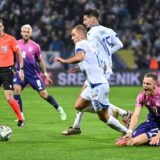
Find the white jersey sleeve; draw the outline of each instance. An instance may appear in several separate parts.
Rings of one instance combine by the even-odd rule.
[[[123,43],[121,41],[118,37],[116,32],[115,32],[111,29],[110,28],[111,41],[112,45],[111,52],[112,54],[119,50],[119,49],[123,47]]]

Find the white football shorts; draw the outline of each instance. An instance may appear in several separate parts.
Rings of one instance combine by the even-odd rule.
[[[109,100],[108,96],[109,92],[109,85],[108,83],[105,83],[101,84],[93,88],[90,87],[90,85],[86,88],[85,89],[81,94],[80,96],[84,99],[87,100],[91,101],[94,109],[96,111],[102,111],[102,109],[107,108],[108,108],[109,104]]]

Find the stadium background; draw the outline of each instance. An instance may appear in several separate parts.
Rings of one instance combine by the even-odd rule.
[[[4,124],[11,127],[13,131],[13,137],[6,143],[0,141],[0,157],[4,160],[15,160],[19,159],[28,160],[90,160],[135,160],[139,159],[144,160],[148,159],[155,160],[159,160],[159,148],[150,146],[132,147],[116,147],[114,144],[115,140],[121,136],[119,132],[113,132],[113,130],[101,123],[95,115],[86,113],[81,127],[82,133],[80,136],[75,136],[63,137],[60,133],[71,125],[75,117],[74,103],[78,96],[80,91],[80,87],[67,87],[71,85],[81,86],[84,80],[83,73],[69,74],[66,72],[69,66],[51,62],[52,58],[57,55],[67,57],[72,55],[74,46],[70,39],[70,29],[76,24],[82,23],[82,13],[85,8],[96,7],[99,9],[101,17],[100,20],[103,25],[110,27],[117,31],[120,38],[124,44],[124,49],[113,55],[114,71],[110,84],[113,86],[118,85],[118,87],[111,87],[110,96],[110,101],[114,104],[119,106],[127,110],[133,110],[136,96],[141,89],[140,85],[144,73],[151,71],[155,72],[159,75],[160,47],[160,0],[13,0],[0,0],[0,18],[4,19],[6,32],[10,33],[18,39],[20,38],[20,29],[21,25],[28,23],[33,26],[33,40],[40,44],[43,51],[43,56],[50,76],[54,78],[54,85],[62,86],[64,87],[47,87],[48,92],[55,97],[58,102],[64,107],[68,117],[67,121],[62,122],[57,113],[47,102],[43,101],[35,91],[28,87],[21,94],[23,102],[25,118],[25,126],[22,128],[17,128],[15,120],[15,116],[4,99],[3,91],[0,89],[0,125]],[[145,107],[141,113],[140,124],[146,117],[147,111]],[[129,87],[134,85],[138,87]]]
[[[74,47],[70,35],[71,28],[75,25],[82,23],[82,18],[83,10],[87,8],[98,8],[100,15],[100,21],[102,25],[112,28],[117,32],[124,45],[124,49],[113,55],[113,68],[115,73],[112,77],[111,85],[139,85],[143,76],[148,70],[152,70],[158,74],[160,62],[160,0],[103,0],[99,1],[93,0],[36,0],[0,0],[0,17],[4,20],[7,32],[13,35],[18,39],[20,38],[20,27],[24,24],[28,23],[32,25],[33,29],[33,34],[32,39],[39,43],[43,51],[43,56],[48,70],[50,74],[54,79],[55,85],[81,85],[83,82],[83,76],[79,76],[80,73],[74,75],[66,73],[63,75],[70,66],[68,65],[63,65],[57,62],[55,64],[51,61],[54,56],[61,56],[65,58],[74,54]],[[117,82],[117,77],[123,81]],[[136,76],[137,80],[133,78]]]

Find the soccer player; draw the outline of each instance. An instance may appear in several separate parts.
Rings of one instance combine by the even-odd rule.
[[[14,37],[4,32],[4,27],[3,20],[0,19],[0,85],[3,84],[4,94],[6,99],[13,110],[16,114],[17,115],[18,123],[17,125],[20,127],[24,125],[24,124],[19,107],[19,105],[15,99],[13,97],[13,80],[14,62],[14,56],[17,55],[19,63],[20,69],[18,73],[19,76],[22,81],[24,80],[23,65],[23,59],[20,50]]]
[[[143,91],[138,94],[140,95],[137,96],[135,109],[129,126],[129,130],[128,130],[126,135],[116,142],[116,145],[121,146],[127,145],[129,146],[146,144],[155,145],[159,145],[160,147],[160,87],[157,86],[157,77],[155,74],[151,73],[146,73],[143,80]],[[149,112],[147,116],[147,120],[143,123],[142,123],[134,130],[135,127],[138,122],[142,108],[143,108],[144,105],[147,108]]]
[[[111,115],[108,114],[109,101],[108,97],[109,89],[109,85],[104,73],[104,66],[101,62],[100,64],[101,59],[96,52],[98,50],[97,49],[91,42],[87,41],[87,31],[85,27],[81,25],[76,25],[72,30],[72,39],[75,44],[75,56],[72,57],[67,59],[64,59],[60,57],[55,57],[54,61],[58,61],[61,62],[65,64],[75,63],[79,63],[80,68],[82,72],[86,75],[86,79],[88,80],[88,87],[85,88],[82,92],[80,96],[83,98],[84,97],[89,101],[91,101],[94,109],[98,115],[101,121],[102,121],[109,126],[114,129],[121,132],[125,133],[127,132],[127,128],[122,125],[118,120]]]
[[[28,24],[21,26],[21,31],[22,39],[18,40],[17,42],[22,52],[22,54],[24,61],[24,72],[25,76],[24,81],[21,81],[18,74],[15,75],[14,80],[14,96],[18,103],[19,103],[22,115],[23,115],[22,104],[22,102],[20,94],[27,84],[29,84],[33,87],[32,88],[36,90],[42,98],[48,102],[56,109],[60,116],[61,120],[66,120],[67,117],[63,109],[52,96],[48,94],[47,90],[45,88],[44,83],[40,77],[39,72],[39,68],[38,70],[37,64],[37,62],[39,66],[44,74],[45,78],[51,83],[52,83],[52,81],[48,75],[43,61],[41,55],[41,51],[40,47],[37,43],[30,39],[30,38],[32,34],[32,27]]]
[[[98,20],[99,16],[98,11],[95,9],[88,9],[84,11],[83,21],[84,25],[89,29],[90,29],[87,34],[87,39],[91,42],[95,44],[98,49],[98,55],[102,58],[101,62],[104,66],[105,71],[106,79],[109,80],[112,73],[112,54],[119,50],[119,49],[123,47],[123,45],[117,35],[112,29],[104,27],[105,26],[100,25]],[[83,99],[80,95],[75,104],[76,109],[80,110],[76,113],[76,117],[73,126],[66,130],[62,132],[61,133],[65,135],[79,134],[81,133],[80,126],[80,125],[84,112],[89,111],[87,112],[92,112],[90,104],[86,99]],[[113,114],[114,111],[118,111],[119,115],[122,116],[123,120],[127,127],[128,127],[132,113],[132,112],[122,109],[110,103],[109,108],[110,114]],[[86,81],[82,89],[82,92],[88,85],[87,81]]]

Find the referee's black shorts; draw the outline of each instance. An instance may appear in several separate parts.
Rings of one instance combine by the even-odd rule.
[[[8,66],[10,67],[0,67],[0,85],[3,85],[4,90],[13,90],[13,82],[14,68],[13,66]]]

